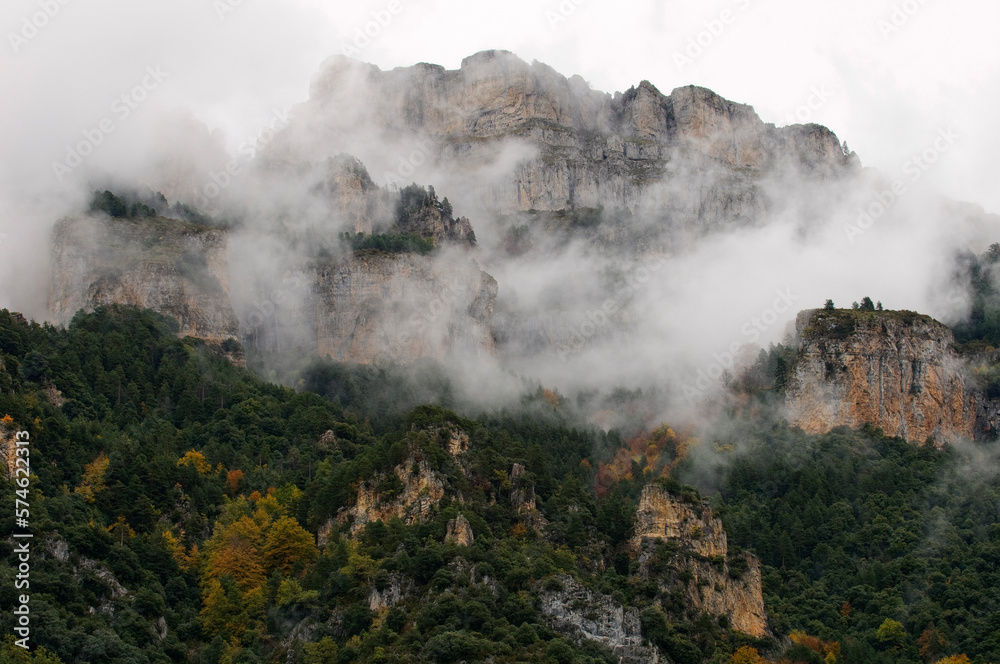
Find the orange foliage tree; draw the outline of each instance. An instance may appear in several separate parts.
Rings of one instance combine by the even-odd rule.
[[[226,478],[226,487],[230,494],[236,494],[239,488],[239,485],[244,476],[244,471],[238,469],[228,471]]]

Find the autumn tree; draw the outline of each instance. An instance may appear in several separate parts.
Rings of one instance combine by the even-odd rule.
[[[209,543],[207,553],[207,562],[205,573],[208,579],[219,579],[227,575],[235,579],[241,589],[246,590],[262,585],[265,579],[265,572],[259,550],[262,539],[261,529],[250,517],[243,517],[228,526],[217,525],[215,533]]]
[[[917,644],[920,656],[925,662],[931,662],[943,654],[948,644],[947,640],[942,632],[932,623],[920,635],[917,640]]]
[[[905,645],[906,633],[903,625],[898,621],[891,619],[885,619],[876,632],[876,638],[891,652],[897,652]]]
[[[95,503],[95,495],[106,489],[105,476],[110,463],[108,458],[102,451],[94,461],[86,465],[80,484],[74,491],[82,496],[85,501],[89,503]]]
[[[193,467],[198,473],[204,475],[211,472],[211,466],[207,461],[203,454],[194,450],[190,450],[182,457],[178,460],[177,465]]]
[[[971,664],[970,659],[967,655],[963,654],[959,654],[957,655],[953,655],[937,661],[936,664]]]
[[[314,541],[313,535],[300,526],[298,522],[292,517],[282,517],[273,523],[268,530],[262,552],[264,566],[268,572],[278,568],[285,574],[289,574],[297,563],[301,562],[307,564],[314,562],[318,557],[319,553]]]
[[[743,646],[736,651],[732,656],[730,660],[730,664],[767,664],[768,660],[762,657],[756,649],[750,646]]]
[[[240,483],[244,476],[244,471],[238,469],[228,471],[226,478],[226,487],[230,494],[235,495],[238,491]]]

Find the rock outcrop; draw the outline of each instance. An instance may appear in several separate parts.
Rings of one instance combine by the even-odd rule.
[[[445,542],[453,543],[459,546],[471,546],[474,541],[474,535],[470,522],[461,514],[448,522],[446,531]]]
[[[549,620],[554,630],[578,642],[589,640],[599,643],[610,649],[623,664],[654,664],[660,661],[659,651],[643,639],[639,611],[633,608],[627,609],[610,597],[586,588],[569,575],[561,574],[551,578],[556,582],[543,583],[539,593],[539,609]]]
[[[395,467],[389,475],[382,475],[363,482],[358,490],[358,497],[355,505],[341,514],[341,521],[350,520],[350,533],[355,536],[367,524],[374,521],[388,521],[393,518],[398,518],[408,525],[425,522],[444,496],[444,479],[431,469],[425,460],[418,461],[411,455],[405,462]]]
[[[725,616],[733,629],[757,637],[769,634],[762,592],[762,580],[759,562],[752,554],[742,552],[731,554],[722,524],[707,505],[682,501],[659,485],[651,484],[644,488],[638,506],[632,548],[640,563],[640,574],[655,580],[665,591],[680,587],[684,597],[683,611],[692,619],[704,612],[716,616]]]
[[[492,318],[498,286],[496,280],[472,266],[410,253],[358,252],[350,259],[333,262],[317,270],[315,316],[318,354],[344,362],[371,363],[381,356],[399,362],[428,357],[442,360],[455,354],[466,354],[481,358],[491,358],[495,352]]]
[[[756,218],[766,209],[766,199],[759,187],[760,176],[790,166],[798,173],[838,174],[852,171],[857,159],[845,155],[840,142],[830,130],[813,124],[781,128],[762,122],[750,106],[727,101],[708,89],[687,86],[665,95],[648,82],[614,95],[594,91],[581,77],[567,78],[541,63],[529,64],[505,51],[485,51],[465,59],[457,71],[426,64],[383,72],[376,67],[336,55],[325,63],[313,83],[309,101],[294,110],[290,124],[267,149],[273,163],[314,163],[347,149],[389,179],[406,185],[415,168],[427,163],[451,181],[467,181],[479,205],[502,214],[527,210],[636,209],[654,202],[665,221],[707,225]],[[699,171],[698,191],[691,191],[688,172]]]
[[[414,426],[408,434],[409,452],[406,459],[387,472],[379,473],[361,483],[355,504],[337,516],[342,523],[350,522],[350,534],[355,535],[367,524],[374,521],[388,521],[393,518],[398,518],[408,525],[426,522],[432,515],[444,497],[449,483],[448,476],[432,468],[427,459],[426,445],[437,446],[451,455],[455,471],[464,474],[463,457],[469,446],[469,436],[459,427],[451,424],[442,426]],[[446,538],[461,545],[470,546],[474,540],[471,525],[464,516],[459,515],[448,524]],[[321,527],[320,542],[328,541],[333,523]]]
[[[327,168],[327,180],[325,186],[325,193],[333,203],[331,207],[340,217],[341,227],[352,229],[354,233],[372,234],[377,231],[383,232],[393,224],[396,211],[394,197],[386,190],[374,183],[364,165],[357,159],[348,155],[341,154],[330,158]]]
[[[715,518],[710,508],[703,505],[693,505],[679,501],[663,489],[654,485],[648,485],[643,489],[637,509],[632,546],[634,551],[640,549],[644,541],[650,539],[672,540],[683,544],[684,548],[697,555],[704,557],[726,556],[728,549],[727,536],[719,519]]]
[[[17,462],[17,431],[12,421],[9,423],[5,420],[0,420],[0,467],[3,471],[3,477],[6,479],[14,479]]]
[[[493,314],[498,288],[494,279],[463,258],[367,250],[343,253],[316,266],[296,265],[294,276],[279,283],[251,278],[239,270],[231,279],[233,263],[245,271],[240,258],[228,255],[229,230],[162,218],[126,219],[87,217],[62,220],[55,228],[52,244],[53,270],[49,302],[51,320],[65,326],[78,310],[91,311],[99,306],[117,304],[151,309],[179,321],[179,334],[214,341],[236,338],[259,350],[284,350],[292,346],[344,362],[372,363],[380,358],[403,363],[419,358],[445,359],[457,353],[490,359],[495,353]],[[363,167],[354,168],[347,162],[341,164],[339,195],[347,196],[352,178],[362,179]],[[360,203],[354,223],[363,228],[381,213]],[[451,220],[463,228],[444,229],[464,244],[468,220]],[[359,200],[367,200],[363,182]],[[439,213],[438,222],[451,218]]]
[[[972,439],[977,435],[977,414],[982,408],[982,399],[965,363],[953,350],[954,336],[946,326],[924,315],[902,311],[810,310],[799,313],[796,323],[800,344],[796,361],[789,374],[785,397],[789,422],[809,433],[820,433],[842,425],[856,427],[868,423],[879,427],[887,434],[920,443],[932,437],[941,444],[959,437]]]
[[[78,310],[90,311],[102,305],[118,304],[151,309],[176,319],[181,327],[178,333],[212,340],[222,340],[239,335],[239,324],[230,302],[226,232],[222,230],[171,219],[151,218],[138,220],[87,217],[64,219],[55,226],[52,243],[53,274],[50,289],[49,310],[54,323],[66,325]]]
[[[371,611],[378,613],[382,612],[400,602],[412,589],[413,582],[404,575],[398,572],[393,572],[388,575],[388,581],[382,588],[372,586],[369,597],[369,606]]]

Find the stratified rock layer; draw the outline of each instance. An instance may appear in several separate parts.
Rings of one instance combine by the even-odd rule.
[[[707,505],[682,501],[660,486],[651,483],[644,488],[638,505],[632,547],[640,562],[640,573],[657,581],[666,591],[679,586],[683,589],[687,612],[695,618],[703,612],[728,617],[733,629],[758,637],[769,634],[762,593],[762,580],[759,561],[749,552],[730,555],[726,535],[721,522]],[[658,550],[657,543],[670,545],[669,563],[663,570],[662,552]]]
[[[66,325],[78,310],[91,311],[98,306],[118,304],[151,309],[176,319],[180,325],[180,334],[216,340],[238,336],[239,324],[229,300],[227,237],[225,231],[174,220],[154,218],[138,220],[102,218],[73,218],[60,221],[55,227],[52,246],[53,276],[50,289],[49,310],[54,322]]]
[[[788,379],[786,395],[789,422],[809,433],[820,433],[842,425],[856,427],[867,423],[880,427],[886,434],[921,443],[931,436],[939,442],[975,437],[980,397],[965,364],[953,350],[954,336],[946,326],[924,315],[903,311],[810,310],[799,313],[796,324],[800,340],[799,354]]]
[[[757,189],[757,173],[778,171],[789,165],[799,174],[837,174],[851,171],[857,160],[845,155],[838,137],[822,126],[803,125],[781,128],[762,122],[750,106],[728,101],[709,90],[688,85],[665,96],[649,82],[613,95],[595,91],[580,77],[567,78],[541,63],[529,64],[505,51],[485,51],[465,59],[457,71],[426,64],[383,72],[378,67],[338,56],[327,61],[313,82],[309,101],[295,109],[289,126],[267,149],[273,163],[316,163],[346,149],[357,155],[382,178],[405,185],[416,168],[430,164],[449,181],[467,179],[480,205],[501,213],[533,210],[634,209],[654,204],[664,216],[707,225],[756,217],[766,209],[766,199]],[[690,173],[698,172],[699,186],[691,191]],[[388,145],[393,156],[386,157],[381,147]]]
[[[545,585],[539,596],[541,613],[548,618],[554,629],[578,642],[585,640],[595,641],[610,649],[623,664],[654,664],[661,660],[658,651],[646,643],[642,635],[641,623],[638,610],[624,607],[610,597],[593,591],[578,583],[572,576],[563,574],[554,577],[560,589],[550,589],[550,584]]]

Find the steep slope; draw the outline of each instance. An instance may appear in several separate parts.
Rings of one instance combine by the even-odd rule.
[[[954,338],[948,327],[926,316],[904,311],[810,310],[799,313],[796,323],[800,344],[797,360],[791,369],[786,394],[789,422],[810,433],[823,432],[840,425],[857,426],[868,423],[881,427],[887,433],[920,443],[932,436],[940,443],[962,437],[971,439],[977,435],[977,414],[985,401],[972,380],[967,365],[953,350]]]
[[[171,219],[155,218],[135,219],[91,218],[64,218],[54,229],[52,243],[53,276],[50,288],[49,310],[54,322],[66,325],[78,310],[91,311],[98,306],[118,304],[151,309],[176,319],[180,325],[180,334],[215,340],[238,336],[239,325],[230,302],[228,264],[227,235],[223,230]]]
[[[725,531],[721,522],[707,505],[686,503],[655,483],[644,487],[637,509],[635,529],[631,545],[640,563],[640,573],[647,578],[655,579],[666,592],[679,588],[683,597],[683,609],[693,619],[703,612],[727,617],[733,629],[757,637],[764,637],[770,633],[764,605],[760,564],[756,557],[748,553],[730,554]]]
[[[404,184],[412,171],[427,163],[448,179],[467,180],[481,206],[500,213],[586,209],[633,210],[654,204],[663,218],[705,225],[758,218],[769,203],[759,185],[762,177],[787,169],[803,175],[851,173],[858,160],[846,156],[837,137],[826,128],[814,125],[779,128],[762,122],[751,107],[728,101],[707,89],[688,86],[664,95],[646,81],[624,93],[606,94],[594,91],[578,75],[568,79],[539,62],[530,65],[506,51],[486,51],[465,59],[458,71],[427,64],[387,71],[339,56],[326,61],[313,83],[309,101],[295,109],[288,127],[269,148],[269,158],[279,163],[317,162],[344,149],[353,152],[387,179]],[[700,177],[697,191],[688,191],[687,176],[696,171]]]
[[[52,276],[49,306],[52,321],[66,325],[77,311],[113,304],[147,308],[179,320],[179,334],[217,341],[237,337],[255,349],[277,351],[293,348],[343,361],[368,364],[379,358],[403,363],[426,357],[442,360],[457,353],[489,358],[496,354],[492,318],[498,283],[462,253],[474,246],[475,236],[468,218],[454,218],[448,200],[439,201],[433,190],[415,186],[395,193],[374,184],[360,161],[342,155],[328,163],[329,177],[324,194],[329,197],[332,210],[346,218],[349,230],[331,257],[311,247],[283,259],[255,253],[262,247],[283,246],[282,229],[254,233],[158,217],[114,218],[103,215],[66,219],[57,224],[52,239]],[[435,246],[458,246],[455,254],[427,254]],[[285,275],[278,282],[264,264]]]

